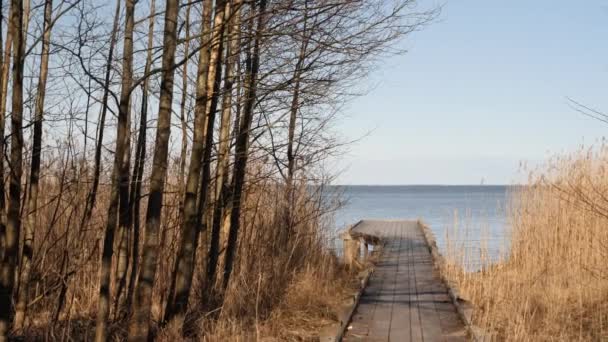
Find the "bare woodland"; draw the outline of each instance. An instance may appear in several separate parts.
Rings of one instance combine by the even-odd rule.
[[[396,41],[428,23],[437,12],[417,10],[414,0],[215,0],[119,0],[106,2],[90,0],[1,0],[0,33],[0,159],[0,342],[17,337],[42,340],[123,339],[142,341],[155,337],[170,340],[183,336],[202,340],[234,335],[252,338],[274,334],[271,328],[261,330],[282,305],[282,299],[300,279],[336,279],[342,270],[326,242],[324,216],[331,208],[323,194],[328,178],[323,164],[344,146],[335,125],[344,103],[362,91],[361,82],[386,55],[401,52],[394,48]]]

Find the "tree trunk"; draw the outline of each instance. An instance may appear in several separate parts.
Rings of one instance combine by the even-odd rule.
[[[134,10],[136,0],[126,0],[126,7],[125,31],[124,38],[122,79],[118,118],[116,147],[112,175],[111,193],[102,252],[102,261],[100,273],[100,284],[96,331],[96,341],[101,342],[107,340],[107,321],[110,309],[110,290],[111,268],[114,238],[117,222],[118,207],[125,181],[123,172],[125,161],[129,133],[128,129],[132,75],[133,45]],[[128,179],[127,181],[127,192],[128,190]]]
[[[178,182],[179,181],[180,210],[183,211],[183,197],[185,193],[185,179],[184,177],[185,173],[187,149],[188,142],[187,129],[186,105],[188,85],[188,59],[184,63],[182,71],[182,91],[180,105],[180,118],[182,134],[182,140],[180,158]],[[188,56],[189,51],[190,33],[190,14],[191,6],[189,3],[186,10],[185,23],[185,33],[184,52],[184,56]]]
[[[24,50],[27,44],[27,34],[29,26],[31,7],[31,0],[24,0],[23,3],[23,9],[22,28],[23,32],[22,39],[22,43],[24,48]]]
[[[132,263],[131,272],[128,287],[127,300],[126,307],[130,314],[132,304],[134,300],[134,291],[136,284],[139,266],[139,251],[140,229],[140,207],[142,182],[146,153],[146,140],[147,120],[148,104],[149,78],[146,78],[142,84],[142,97],[139,132],[138,136],[134,169],[129,203],[132,205],[132,229],[133,247],[131,255]],[[151,68],[154,31],[155,13],[155,0],[151,0],[151,5],[148,32],[148,47],[147,56],[144,73],[148,74]]]
[[[296,165],[294,148],[295,140],[295,134],[297,119],[297,115],[300,108],[300,100],[299,102],[302,70],[304,64],[310,36],[307,36],[308,12],[308,1],[306,0],[304,2],[305,7],[304,12],[302,36],[302,40],[292,79],[293,79],[294,86],[290,108],[290,114],[288,128],[287,157],[287,174],[285,180],[285,188],[282,214],[282,218],[284,229],[279,231],[278,244],[283,245],[287,242],[293,229],[292,206],[293,208],[293,184]]]
[[[221,229],[223,219],[227,213],[225,209],[227,201],[229,188],[229,175],[230,149],[231,137],[230,135],[232,107],[232,91],[235,79],[234,67],[238,63],[240,39],[240,14],[241,0],[236,0],[233,5],[232,25],[229,26],[229,32],[227,37],[228,43],[226,49],[226,62],[222,103],[222,112],[216,172],[216,181],[215,202],[212,221],[212,235],[208,256],[206,278],[206,282],[207,286],[213,286],[215,282],[220,250],[225,246],[228,234]]]
[[[254,105],[256,100],[257,82],[257,76],[259,68],[260,50],[260,45],[265,22],[266,0],[260,0],[260,7],[257,19],[257,25],[255,37],[253,53],[247,57],[248,61],[246,63],[247,68],[244,111],[235,147],[235,161],[233,178],[232,183],[232,209],[230,215],[230,227],[228,241],[225,256],[223,282],[223,291],[227,288],[233,268],[233,265],[236,252],[238,234],[240,226],[241,200],[245,179],[248,155],[250,127],[253,117]]]
[[[241,125],[241,117],[244,96],[242,96],[243,84],[245,80],[239,75],[242,75],[242,66],[240,62],[241,48],[240,49],[242,36],[241,31],[240,24],[239,22],[238,33],[238,38],[239,50],[236,56],[237,60],[236,65],[236,86],[235,93],[236,97],[234,118],[233,123],[233,128],[230,134],[231,136],[230,141],[236,141],[238,136]],[[221,226],[220,228],[222,241],[220,242],[223,249],[223,256],[221,255],[222,251],[218,251],[218,270],[224,270],[225,255],[230,227],[230,219],[233,201],[232,200],[232,191],[231,180],[229,181],[229,175],[227,171],[225,178],[228,183],[228,186],[224,195],[225,195]],[[218,283],[223,283],[223,271],[220,271],[220,273],[216,273]],[[247,41],[250,43],[251,39]],[[250,53],[249,49],[246,50]]]
[[[7,102],[10,62],[12,47],[12,36],[10,28],[8,28],[4,52],[1,51],[2,47],[0,46],[0,59],[2,68],[0,78],[0,251],[3,251],[5,246],[6,212],[6,197],[5,180],[4,163],[6,147],[5,138],[6,106]],[[2,29],[0,24],[0,45],[2,44]],[[2,13],[3,7],[0,11],[0,20],[3,16]],[[0,260],[3,260],[3,256],[0,252]],[[0,2],[3,6],[3,0]]]
[[[129,201],[130,167],[131,151],[130,136],[131,132],[130,113],[130,105],[129,103],[126,134],[124,143],[125,149],[123,159],[119,173],[119,209],[118,228],[117,232],[118,237],[116,242],[118,249],[116,272],[115,276],[117,283],[117,287],[115,293],[115,316],[121,308],[120,305],[123,291],[126,285],[127,273],[129,262],[129,229],[132,215],[131,208]]]
[[[126,133],[123,140],[124,152],[119,172],[119,208],[118,231],[118,253],[116,275],[118,286],[116,292],[115,301],[116,315],[120,309],[122,293],[126,286],[127,272],[129,260],[129,247],[128,230],[132,221],[132,208],[129,194],[131,147],[130,140],[131,132],[130,128],[131,122],[131,101],[132,85],[133,45],[134,15],[127,12],[127,20],[125,28],[125,44],[123,52],[123,74],[119,113],[126,113]],[[133,7],[137,1],[134,0]],[[129,43],[127,46],[127,38]]]
[[[183,253],[180,253],[176,270],[176,280],[174,303],[171,312],[167,311],[167,317],[170,318],[178,314],[184,314],[186,310],[194,271],[194,267],[200,232],[205,230],[202,217],[206,202],[207,192],[210,180],[210,163],[213,140],[213,132],[218,99],[218,93],[221,74],[221,61],[224,25],[225,17],[229,15],[226,11],[226,1],[221,0],[216,3],[216,8],[213,29],[211,39],[211,51],[209,56],[208,71],[206,82],[207,99],[204,104],[204,111],[201,116],[203,117],[201,143],[198,147],[202,147],[202,171],[190,168],[189,175],[194,172],[201,173],[200,190],[197,198],[193,201],[194,215],[194,225],[184,223],[183,234],[181,244]],[[191,163],[201,163],[201,151],[199,150],[196,155],[192,154]],[[196,178],[196,187],[200,181]],[[189,212],[188,216],[192,217],[193,213]],[[195,208],[198,199],[198,209]]]
[[[196,95],[194,114],[194,132],[190,163],[189,163],[182,216],[183,220],[182,235],[172,276],[172,281],[166,313],[165,321],[169,320],[178,313],[185,312],[187,304],[189,289],[194,267],[194,252],[197,246],[200,229],[200,218],[197,209],[197,196],[204,145],[205,133],[204,135],[205,112],[207,100],[207,81],[209,77],[209,69],[210,51],[207,46],[210,40],[212,0],[204,0],[203,5],[202,28],[200,44],[204,47],[200,51],[198,60]]]
[[[128,338],[132,341],[147,341],[149,332],[149,322],[153,287],[158,256],[160,223],[164,188],[167,169],[168,144],[170,135],[174,79],[174,63],[177,37],[176,32],[179,0],[167,0],[166,2],[162,66],[157,129],[152,169],[151,173],[148,205],[146,215],[146,227],[143,251],[143,259],[142,272],[136,289],[133,313],[129,326]]]
[[[203,164],[201,185],[199,195],[199,217],[203,217],[203,224],[202,231],[206,231],[207,226],[212,224],[212,211],[207,211],[207,203],[211,182],[211,154],[213,146],[213,137],[216,114],[219,96],[219,89],[221,81],[222,52],[223,48],[224,25],[225,17],[230,16],[230,6],[227,5],[227,1],[222,1],[224,13],[216,14],[214,29],[214,34],[212,44],[212,51],[207,89],[213,89],[207,105],[206,112],[205,145],[203,157]],[[210,244],[210,248],[217,248],[219,239],[219,235],[212,232]],[[204,284],[207,288],[212,284]],[[216,194],[212,190],[211,195]],[[206,266],[210,266],[209,261]]]
[[[16,305],[15,328],[19,330],[23,329],[27,306],[31,264],[33,255],[33,248],[34,230],[36,223],[37,214],[38,188],[40,175],[42,134],[42,129],[44,110],[44,104],[48,71],[50,39],[52,27],[51,28],[52,10],[52,0],[45,0],[43,34],[40,64],[40,72],[35,107],[35,114],[31,164],[30,168],[28,208],[29,214],[25,227],[23,248],[22,255],[20,288]]]
[[[11,170],[9,178],[9,198],[4,253],[0,273],[0,317],[0,341],[7,341],[10,324],[10,318],[13,310],[12,297],[16,270],[18,259],[19,240],[21,224],[20,210],[23,140],[22,132],[23,110],[23,69],[24,65],[23,20],[23,0],[11,0],[10,19],[10,25],[13,37],[13,66],[11,130],[11,149],[10,160]]]

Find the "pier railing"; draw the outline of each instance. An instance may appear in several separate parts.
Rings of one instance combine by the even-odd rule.
[[[351,226],[340,234],[339,237],[342,241],[343,247],[343,255],[344,263],[350,268],[362,266],[370,257],[372,250],[377,250],[382,246],[382,242],[379,237],[354,231],[354,228],[363,221],[359,221],[359,222]]]

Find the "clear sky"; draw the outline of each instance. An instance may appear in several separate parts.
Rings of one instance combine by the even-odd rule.
[[[345,116],[337,126],[343,136],[351,139],[370,134],[349,148],[336,167],[343,171],[337,180],[338,184],[481,184],[508,184],[521,179],[520,163],[537,164],[551,155],[598,142],[608,131],[608,125],[581,115],[571,108],[566,96],[608,113],[608,0],[516,0],[508,1],[486,0],[448,0],[443,7],[442,13],[435,23],[410,36],[399,44],[410,52],[384,60],[367,81],[373,88],[370,93],[351,102],[344,110]],[[421,0],[418,5],[423,8],[437,4],[431,0]]]

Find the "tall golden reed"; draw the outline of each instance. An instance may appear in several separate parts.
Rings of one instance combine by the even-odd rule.
[[[455,284],[463,298],[471,302],[475,308],[474,322],[492,334],[495,340],[522,341],[595,341],[608,339],[608,146],[601,147],[581,149],[574,153],[549,160],[546,164],[530,174],[527,186],[515,187],[511,193],[509,218],[510,232],[510,247],[503,261],[474,273],[466,273],[458,263],[463,260],[462,253],[447,252],[448,256],[459,255],[458,261],[453,257],[444,270],[445,275]]]
[[[286,243],[278,245],[276,237],[285,228],[277,198],[283,198],[284,189],[279,182],[267,176],[268,171],[262,164],[251,163],[242,214],[243,226],[240,235],[235,269],[223,303],[204,307],[203,302],[208,294],[202,292],[201,280],[206,259],[205,241],[210,241],[208,236],[203,236],[198,257],[198,266],[188,318],[194,331],[189,337],[194,340],[209,341],[248,341],[257,339],[294,340],[314,339],[322,327],[336,321],[335,312],[341,300],[356,284],[355,278],[344,269],[328,244],[331,233],[328,212],[335,210],[335,205],[327,201],[327,190],[322,187],[310,187],[305,180],[295,186],[292,213],[293,231]],[[102,181],[91,223],[81,227],[82,207],[88,187],[80,182],[76,172],[49,165],[46,170],[58,170],[44,179],[45,190],[40,201],[47,204],[40,209],[35,234],[35,255],[31,289],[31,301],[25,335],[27,340],[85,340],[92,337],[97,304],[100,238],[106,217],[108,192],[107,183]],[[154,323],[159,321],[164,309],[180,231],[178,179],[169,176],[162,217],[158,270],[154,285],[153,310]],[[179,322],[170,322],[163,328],[154,326],[158,341],[173,341],[182,339]],[[125,339],[125,319],[113,312],[109,325],[111,340]],[[53,317],[60,301],[64,302],[54,321]],[[65,293],[61,296],[62,284],[66,284]],[[145,200],[141,212],[145,214]]]

